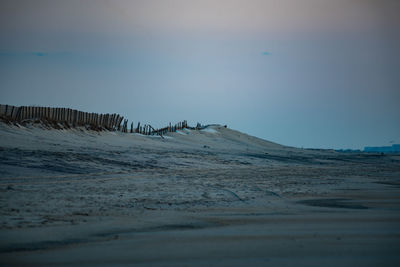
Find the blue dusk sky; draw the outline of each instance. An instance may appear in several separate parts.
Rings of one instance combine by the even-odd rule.
[[[198,122],[227,124],[231,128],[281,144],[299,147],[328,148],[353,148],[400,143],[400,1],[338,0],[264,0],[260,1],[244,0],[161,1],[49,0],[0,0],[0,104],[33,105],[71,108],[98,113],[119,113],[135,123],[139,121],[158,127],[186,119],[192,125]]]

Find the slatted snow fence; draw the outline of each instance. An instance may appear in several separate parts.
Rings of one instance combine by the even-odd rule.
[[[117,114],[101,114],[84,112],[72,109],[66,108],[37,107],[33,106],[23,106],[1,105],[0,103],[0,117],[13,122],[22,122],[25,120],[38,120],[62,123],[66,123],[72,126],[80,126],[89,125],[97,127],[102,127],[111,130],[119,130],[123,117]]]

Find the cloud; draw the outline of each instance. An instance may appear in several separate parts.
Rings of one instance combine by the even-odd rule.
[[[48,54],[49,53],[39,52],[34,52],[33,54],[37,56],[44,57],[42,56],[47,56]]]
[[[39,56],[41,57],[50,55],[48,54],[50,53],[42,52],[29,52],[11,51],[0,51],[0,56],[33,56]]]

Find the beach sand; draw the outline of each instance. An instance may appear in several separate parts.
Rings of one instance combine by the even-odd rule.
[[[39,125],[11,126],[0,122],[0,265],[114,265],[133,264],[140,266],[399,266],[400,260],[400,155],[361,153],[341,153],[330,150],[316,150],[287,147],[250,136],[215,124],[204,130],[185,130],[167,134],[164,138],[127,133],[86,131],[82,128],[63,130],[44,129]]]

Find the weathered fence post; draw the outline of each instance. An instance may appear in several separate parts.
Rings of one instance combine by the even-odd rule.
[[[140,133],[140,123],[139,121],[136,129],[137,134],[138,133]]]

